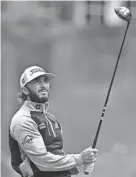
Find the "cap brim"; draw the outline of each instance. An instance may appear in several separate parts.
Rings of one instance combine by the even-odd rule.
[[[45,77],[46,75],[49,80],[53,80],[56,76],[54,74],[50,73],[43,74]],[[41,76],[42,76],[42,75],[41,74]]]
[[[28,82],[27,81],[25,85],[30,82],[34,80],[34,79],[38,77],[43,76],[47,77],[49,80],[49,81],[53,80],[56,76],[54,74],[50,73],[36,73]]]

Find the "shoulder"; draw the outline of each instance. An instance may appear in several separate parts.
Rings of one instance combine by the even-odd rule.
[[[46,115],[50,117],[54,117],[52,118],[56,119],[55,115],[52,114],[48,112],[46,112]]]
[[[56,117],[52,114],[48,112],[46,112],[46,116],[50,119],[56,122],[57,121]]]
[[[58,124],[61,128],[62,129],[60,121],[52,114],[48,112],[46,112],[46,116],[52,121]]]
[[[11,127],[15,124],[16,125],[20,124],[26,119],[29,117],[30,117],[30,111],[26,109],[23,109],[23,107],[21,107],[12,118],[10,127]]]
[[[23,127],[27,127],[25,128],[29,127],[28,128],[34,125],[34,126],[38,126],[37,125],[32,119],[30,115],[30,111],[26,109],[21,108],[13,117],[10,124],[10,133],[14,139],[14,135],[16,131],[17,130],[19,130]]]

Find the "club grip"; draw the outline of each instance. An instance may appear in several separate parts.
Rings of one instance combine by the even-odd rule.
[[[84,174],[86,175],[90,175],[88,174],[92,172],[94,168],[94,164],[92,163],[88,165],[84,165]]]
[[[94,165],[95,164],[90,163],[92,164],[86,165],[84,165],[84,173],[85,175],[89,175],[89,173],[93,171]],[[101,124],[101,120],[97,131],[96,136],[93,142],[92,148],[95,148],[96,146],[97,141],[97,137],[99,133],[99,131]]]

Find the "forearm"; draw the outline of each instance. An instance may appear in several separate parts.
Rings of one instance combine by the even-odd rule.
[[[44,152],[46,153],[35,154],[37,155],[29,154],[28,155],[29,157],[32,162],[36,165],[39,170],[44,171],[61,171],[68,170],[75,167],[79,166],[83,164],[82,157],[80,154],[68,154],[64,156],[56,155],[53,154],[49,152]]]

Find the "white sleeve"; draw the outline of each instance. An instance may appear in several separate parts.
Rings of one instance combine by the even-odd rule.
[[[63,156],[61,155],[55,155],[49,152],[48,153],[42,137],[38,130],[37,124],[31,119],[29,117],[25,117],[22,122],[17,125],[14,130],[14,134],[13,135],[15,139],[16,139],[20,146],[27,155],[32,162],[36,165],[39,170],[44,171],[62,171],[66,170],[79,166],[83,164],[82,157],[80,154],[68,154]]]

